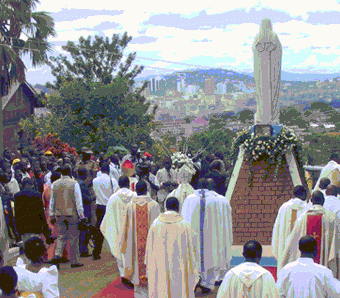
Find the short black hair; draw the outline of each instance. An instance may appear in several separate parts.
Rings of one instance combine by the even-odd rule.
[[[80,166],[77,171],[78,175],[78,177],[87,177],[88,173],[88,171],[86,167],[84,166]]]
[[[301,237],[299,241],[299,250],[302,252],[300,253],[311,254],[317,252],[317,242],[314,237],[307,235],[302,237]]]
[[[116,154],[112,154],[111,156],[110,154],[109,160],[110,158],[111,162],[117,165],[119,165],[119,158]]]
[[[40,261],[46,250],[44,243],[42,239],[36,236],[34,236],[30,238],[24,243],[24,248],[25,254],[28,259],[34,263],[36,263]]]
[[[56,171],[55,171],[51,173],[51,179],[50,177],[51,183],[52,183],[61,178],[61,173]]]
[[[324,196],[324,194],[320,191],[314,191],[312,195],[311,200],[314,206],[316,204],[318,205],[322,205],[322,207],[325,201]]]
[[[110,162],[110,161],[107,157],[101,158],[100,156],[99,166],[102,167],[105,163],[109,164]]]
[[[326,190],[326,195],[329,196],[335,196],[335,198],[338,194],[338,189],[334,184],[330,184],[330,186],[329,184]]]
[[[250,240],[244,244],[243,251],[243,255],[245,258],[254,259],[258,257],[259,258],[263,257],[262,256],[262,247],[260,243],[258,241],[254,240]]]
[[[320,180],[319,185],[320,189],[324,190],[327,189],[328,186],[331,182],[329,178],[323,178],[321,179]]]
[[[71,174],[71,169],[69,165],[64,165],[61,167],[61,171],[60,171],[63,176],[70,176]]]
[[[198,184],[198,188],[201,189],[208,189],[209,185],[209,183],[207,179],[205,178],[201,178],[200,180],[199,178]]]
[[[9,266],[5,266],[1,268],[0,269],[0,287],[4,295],[10,295],[14,293],[17,285],[18,280],[18,276],[16,272],[13,267]]]
[[[120,177],[119,176],[118,183],[119,187],[122,188],[129,188],[130,186],[130,182],[129,178],[125,175],[124,175]]]
[[[307,193],[306,188],[301,185],[299,185],[295,187],[294,188],[293,192],[295,197],[305,200],[306,198]]]
[[[330,160],[335,160],[333,161],[339,160],[339,155],[337,151],[333,151],[331,155]]]
[[[101,172],[104,173],[110,173],[110,168],[109,163],[105,162],[104,162],[101,167]]]
[[[147,193],[147,185],[145,181],[141,180],[137,182],[136,187],[136,191],[138,195],[142,195]]]
[[[166,201],[166,209],[169,210],[175,211],[178,212],[179,210],[179,202],[177,198],[175,197],[169,197]]]
[[[27,185],[33,185],[34,184],[32,179],[27,177],[25,177],[22,181],[22,186],[25,187]]]
[[[214,180],[211,178],[207,178],[207,184],[208,182],[207,187],[207,189],[213,191],[217,192],[217,188],[218,189],[216,184]]]

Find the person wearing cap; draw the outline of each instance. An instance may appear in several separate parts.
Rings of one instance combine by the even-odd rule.
[[[98,167],[95,161],[91,160],[91,156],[93,153],[94,152],[90,149],[86,147],[83,147],[81,150],[82,157],[80,161],[77,162],[75,168],[74,167],[74,172],[77,174],[78,169],[80,165],[84,165],[87,169],[89,174],[85,182],[87,185],[92,186],[92,182],[94,178],[95,180],[98,171]]]
[[[300,297],[340,297],[340,281],[335,278],[331,270],[324,266],[316,263],[313,259],[315,259],[318,253],[317,242],[314,237],[306,235],[300,238],[299,243],[299,248],[301,255],[297,260],[286,265],[278,274],[277,286],[281,297],[291,298]]]
[[[46,156],[50,156],[54,154],[49,150],[48,150],[43,154]]]

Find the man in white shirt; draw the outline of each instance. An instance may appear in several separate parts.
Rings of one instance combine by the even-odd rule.
[[[57,223],[58,233],[54,263],[62,263],[68,261],[61,257],[68,238],[70,241],[70,254],[71,268],[80,267],[84,265],[79,263],[79,234],[78,225],[81,221],[85,221],[83,205],[80,187],[78,182],[71,178],[71,167],[64,165],[61,170],[62,177],[53,183],[51,187],[50,215],[52,224]]]
[[[156,177],[151,173],[150,174],[150,169],[149,164],[143,163],[144,164],[139,164],[135,167],[137,167],[137,171],[136,172],[139,179],[137,180],[143,180],[146,182],[148,191],[148,195],[153,199],[156,199],[157,195],[157,193],[159,190],[159,184]]]
[[[324,297],[335,298],[340,297],[340,282],[333,275],[331,270],[322,265],[316,264],[313,260],[317,254],[317,241],[311,236],[305,236],[299,239],[299,249],[301,253],[301,257],[297,260],[286,265],[278,274],[277,286],[281,297],[288,298],[305,298]]]
[[[167,211],[159,216],[153,223],[149,231],[147,242],[145,261],[147,268],[149,298],[168,297],[170,292],[172,297],[182,297],[193,298],[195,287],[199,280],[199,276],[198,272],[199,268],[199,254],[197,245],[198,238],[191,227],[191,224],[184,219],[179,213],[179,201],[174,197],[169,197],[166,202],[166,207]]]
[[[114,154],[110,156],[110,176],[115,178],[118,182],[119,177],[123,176],[120,168],[119,159],[117,155]]]
[[[307,206],[306,200],[307,196],[307,190],[301,185],[299,185],[294,188],[294,198],[283,204],[280,208],[274,224],[273,230],[272,243],[272,251],[275,258],[276,258],[279,264],[280,261],[285,248],[285,242],[288,237],[293,229],[294,223],[299,217]]]
[[[323,206],[325,208],[332,212],[337,213],[340,211],[340,201],[337,196],[338,194],[338,189],[335,185],[331,184],[327,187],[326,193],[325,202]]]
[[[216,298],[238,298],[242,297],[253,298],[257,298],[261,297],[266,298],[279,298],[279,292],[272,274],[266,269],[259,265],[262,254],[262,247],[260,243],[254,240],[250,240],[244,246],[243,251],[243,255],[245,259],[245,262],[231,269],[226,275],[218,291]]]
[[[157,193],[158,202],[163,203],[165,199],[169,194],[170,193],[170,189],[174,186],[175,182],[177,185],[177,174],[175,170],[171,168],[172,164],[172,159],[167,157],[164,161],[163,163],[164,167],[163,168],[158,170],[156,174],[156,178],[159,184],[160,188],[158,192]],[[163,204],[162,207],[164,208]]]
[[[116,259],[121,278],[123,283],[127,284],[127,281],[124,277],[124,269],[123,257],[121,253],[122,239],[121,235],[124,228],[127,207],[133,198],[137,196],[137,194],[129,189],[130,187],[130,182],[128,177],[124,175],[120,177],[118,182],[120,189],[115,193],[111,196],[107,204],[106,212],[100,227],[101,232],[108,243],[112,254]]]
[[[101,169],[102,175],[101,175],[93,180],[93,188],[96,198],[97,233],[95,240],[93,254],[93,260],[98,260],[101,258],[100,256],[104,239],[104,237],[100,230],[100,226],[105,215],[106,210],[106,206],[109,199],[119,188],[116,180],[111,178],[109,175],[110,171],[109,163],[103,163]]]
[[[176,176],[176,172],[175,170],[171,168],[172,164],[172,162],[170,158],[166,158],[163,163],[164,167],[161,169],[157,171],[156,177],[162,189],[162,185],[167,182],[171,183],[176,182],[177,177]]]

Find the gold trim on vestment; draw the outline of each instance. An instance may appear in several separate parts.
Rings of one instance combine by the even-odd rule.
[[[291,227],[291,232],[293,230],[294,224],[297,218],[297,210],[292,210],[292,214]]]

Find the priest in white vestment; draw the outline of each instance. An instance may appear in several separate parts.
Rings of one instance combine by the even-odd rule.
[[[324,266],[315,263],[313,259],[317,256],[317,241],[311,236],[304,236],[299,241],[299,249],[301,253],[301,257],[297,260],[286,265],[278,274],[277,286],[281,297],[290,298],[296,298],[301,297],[305,298],[328,297],[333,297],[335,298],[340,297],[340,281],[334,278],[332,271]]]
[[[2,200],[1,196],[0,199],[0,251],[2,252],[4,263],[4,265],[7,265],[9,260],[9,252],[10,238],[8,234],[8,230],[6,222],[5,217]]]
[[[330,162],[325,166],[321,172],[318,180],[313,191],[320,190],[319,184],[321,179],[324,178],[329,178],[331,184],[338,185],[340,182],[340,161],[339,157],[337,153],[333,153],[330,159]]]
[[[279,263],[281,260],[285,247],[285,243],[293,229],[293,226],[295,222],[299,217],[307,205],[306,200],[307,196],[307,192],[305,188],[301,185],[294,187],[294,198],[290,199],[289,201],[282,204],[279,210],[274,224],[272,238],[272,253]]]
[[[323,207],[332,212],[337,213],[340,211],[340,201],[338,197],[338,188],[334,185],[330,184],[327,189],[326,191],[325,202],[323,206]]]
[[[170,197],[175,197],[179,200],[180,206],[180,213],[184,202],[187,197],[195,192],[195,190],[190,184],[193,174],[194,176],[194,171],[191,170],[187,165],[183,165],[180,169],[177,176],[177,180],[179,184],[179,186],[168,195],[168,199]]]
[[[100,229],[104,237],[107,241],[110,247],[111,253],[116,259],[118,267],[123,283],[127,283],[124,277],[124,270],[123,257],[121,253],[122,240],[122,232],[124,228],[127,206],[137,194],[129,189],[130,187],[130,182],[128,177],[124,175],[120,177],[118,181],[120,189],[110,197],[107,204],[106,211],[105,215],[101,224]]]
[[[208,189],[214,186],[213,181],[210,186],[207,179],[200,179],[198,187],[194,194],[188,196],[183,205],[181,214],[186,220],[190,222],[194,231],[199,237],[200,267],[199,272],[202,277],[200,285],[203,293],[208,293],[215,288],[215,279],[222,278],[221,271],[227,271],[230,267],[230,262],[232,257],[231,246],[233,242],[232,227],[232,217],[231,208],[227,199]]]
[[[135,297],[137,297],[136,292],[141,294],[141,295],[147,291],[147,281],[145,260],[146,244],[149,229],[153,222],[160,214],[160,206],[147,195],[147,185],[145,181],[139,181],[136,185],[137,196],[132,199],[132,201],[128,204],[126,214],[125,225],[123,231],[121,252],[123,256],[124,270],[124,277],[134,285],[135,291]]]
[[[167,211],[159,216],[154,222],[150,228],[148,236],[145,262],[147,267],[148,287],[149,298],[173,297],[184,298],[195,298],[195,288],[199,280],[198,267],[198,260],[199,256],[198,247],[198,235],[195,234],[190,223],[179,214],[179,202],[176,197],[167,198],[166,205]]]
[[[295,223],[293,230],[286,243],[286,247],[280,263],[278,263],[278,272],[287,264],[295,261],[300,257],[300,253],[298,251],[298,245],[300,238],[306,235],[312,236],[317,240],[318,246],[318,254],[314,261],[319,264],[323,265],[332,270],[334,277],[339,278],[339,249],[340,247],[338,239],[340,239],[340,221],[336,214],[328,210],[323,207],[324,201],[324,195],[319,191],[317,191],[312,194],[312,199],[313,207],[303,214],[300,217]]]
[[[274,278],[270,272],[261,266],[259,265],[262,254],[262,247],[260,243],[254,240],[250,240],[244,246],[243,251],[243,255],[245,259],[245,262],[231,269],[226,275],[218,291],[216,298],[239,298],[243,297],[252,298],[280,298],[279,292],[275,282]]]

